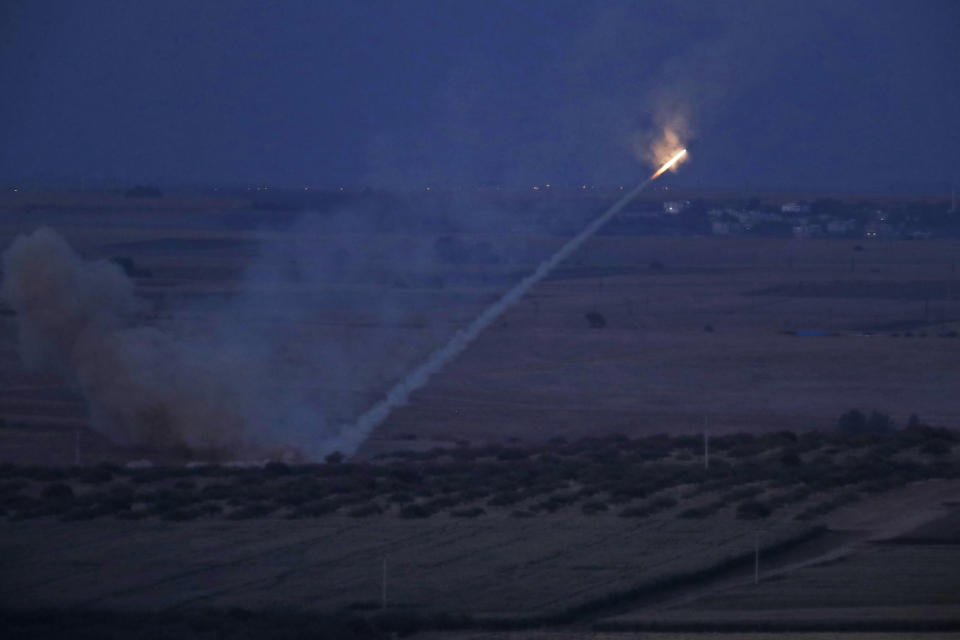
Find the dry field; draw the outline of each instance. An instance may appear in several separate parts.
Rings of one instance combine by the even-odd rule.
[[[0,601],[7,608],[37,607],[150,610],[187,607],[270,609],[289,608],[325,612],[348,608],[379,608],[383,562],[387,562],[389,603],[396,608],[420,613],[434,611],[512,618],[552,614],[610,592],[615,592],[680,571],[695,571],[752,548],[750,523],[716,522],[708,529],[675,519],[637,523],[622,519],[543,518],[520,520],[493,517],[469,521],[438,517],[428,521],[372,520],[333,517],[314,521],[288,521],[269,518],[245,523],[207,521],[190,524],[129,522],[90,522],[67,525],[54,522],[3,524],[3,579]],[[797,525],[789,525],[770,535],[786,536]]]
[[[892,555],[864,553],[863,545],[920,531],[925,536],[953,536],[957,517],[932,526],[951,511],[944,504],[957,493],[956,453],[921,454],[930,439],[941,441],[950,434],[918,431],[891,436],[826,436],[821,434],[717,437],[709,470],[696,455],[697,438],[629,440],[616,438],[561,442],[530,450],[500,447],[399,453],[370,463],[240,469],[215,467],[126,469],[108,466],[79,469],[3,466],[0,501],[5,517],[0,523],[0,608],[140,611],[244,608],[255,611],[289,608],[320,614],[379,610],[385,581],[389,611],[413,616],[464,615],[481,625],[603,620],[600,624],[635,624],[631,609],[641,606],[644,618],[679,609],[682,617],[703,598],[732,598],[736,602],[760,602],[753,594],[739,595],[752,575],[755,544],[761,549],[763,585],[809,571],[810,562],[842,559],[855,569],[836,588],[857,596],[831,605],[859,621],[861,606],[883,607],[903,588],[911,593],[910,607],[955,604],[955,577],[941,570],[954,562],[952,547],[890,548]],[[770,611],[795,593],[806,594],[798,609],[834,601],[832,593],[802,580],[785,596],[771,595]],[[918,561],[941,572],[915,572],[909,582],[867,590],[891,569],[890,557],[898,568]]]
[[[593,239],[551,279],[542,283],[383,425],[361,451],[360,465],[430,468],[425,485],[402,473],[388,492],[375,472],[364,471],[340,486],[315,469],[322,481],[287,487],[288,477],[229,476],[230,490],[200,470],[149,481],[109,466],[69,469],[79,449],[84,465],[133,458],[89,429],[84,400],[50,376],[26,372],[18,360],[14,316],[0,308],[0,464],[63,466],[62,470],[0,465],[0,607],[71,607],[124,611],[250,608],[370,612],[380,601],[385,560],[390,611],[466,613],[484,621],[581,613],[580,622],[650,619],[649,603],[631,601],[679,576],[714,575],[658,604],[657,615],[741,621],[780,611],[835,620],[871,620],[903,592],[904,620],[952,615],[960,584],[944,569],[960,561],[950,544],[880,545],[870,539],[902,535],[947,514],[943,504],[955,491],[956,452],[924,451],[920,441],[840,441],[819,445],[809,427],[829,428],[850,408],[887,412],[902,425],[912,412],[935,426],[957,427],[960,339],[940,335],[960,328],[960,283],[953,272],[958,240],[878,241],[605,236]],[[312,372],[311,390],[329,417],[346,419],[364,408],[536,262],[520,260],[497,265],[436,265],[416,261],[401,273],[375,258],[361,277],[298,280],[269,290],[270,301],[250,317],[287,337],[278,355],[292,370]],[[74,211],[62,203],[39,202],[0,223],[1,245],[44,222],[53,224],[87,257],[128,257],[151,275],[137,278],[138,291],[152,306],[151,323],[190,316],[212,323],[226,320],[222,305],[241,289],[240,276],[261,258],[261,245],[295,240],[290,231],[230,226],[238,202],[203,198],[129,212],[119,198],[101,212],[94,201]],[[668,455],[666,472],[649,476],[646,453],[627,460],[628,441],[605,436],[696,433],[708,428],[717,446],[713,469],[722,483],[702,472],[697,435]],[[321,247],[360,246],[371,255],[421,255],[433,240],[403,233],[331,234],[309,236]],[[563,240],[546,234],[474,233],[463,238],[524,256],[544,256]],[[765,567],[762,595],[752,584],[749,558],[759,527],[764,551],[826,522],[832,532],[772,558]],[[751,501],[774,507],[770,517],[738,518],[739,506]],[[740,435],[721,446],[721,435],[741,431],[770,434],[762,447]],[[456,637],[498,639],[542,636],[471,632]],[[444,464],[462,472],[454,489],[444,488]],[[412,502],[427,510],[426,517],[400,515]],[[590,328],[586,313],[603,314],[605,328]],[[784,428],[801,432],[799,439],[773,442]],[[796,448],[801,464],[784,462]],[[832,564],[809,564],[832,553]],[[407,456],[377,458],[403,448]],[[308,309],[291,320],[289,308]],[[884,580],[893,570],[904,582]]]
[[[678,640],[772,640],[932,640],[931,634],[923,632],[873,632],[867,633],[847,632],[843,633],[831,632],[751,632],[747,635],[742,632],[733,633],[713,632],[637,632],[549,631],[495,632],[439,632],[423,634],[417,637],[426,640]],[[960,633],[943,632],[936,635],[937,640],[960,640]]]
[[[542,283],[381,427],[365,451],[369,454],[392,449],[415,438],[426,441],[531,439],[617,433],[638,435],[661,432],[768,430],[831,426],[840,414],[852,408],[883,411],[902,423],[913,412],[935,425],[956,426],[960,412],[950,393],[960,382],[960,340],[938,336],[960,327],[960,282],[955,271],[958,240],[894,241],[602,236],[589,241],[552,279]],[[462,236],[468,242],[484,241],[514,259],[499,265],[439,265],[431,258],[432,236],[386,233],[376,235],[319,231],[309,236],[322,263],[324,248],[362,247],[369,270],[344,282],[336,276],[272,290],[259,320],[290,338],[285,355],[297,369],[313,373],[317,402],[332,421],[350,420],[477,313],[512,281],[535,266],[530,256],[546,256],[562,238],[531,233],[476,233]],[[16,234],[50,222],[88,257],[129,256],[152,276],[138,279],[138,292],[154,303],[157,322],[192,313],[218,323],[221,304],[238,290],[240,274],[258,259],[260,244],[283,246],[293,232],[230,225],[236,201],[185,200],[172,211],[123,211],[116,202],[102,212],[39,208],[10,217],[0,230],[0,243],[7,245]],[[0,339],[0,411],[8,421],[34,424],[31,434],[5,434],[0,459],[70,462],[74,446],[73,427],[86,423],[83,401],[49,378],[26,373],[18,363],[13,317],[3,315]],[[419,256],[401,274],[383,255]],[[110,454],[92,433],[85,449],[96,459]],[[604,315],[606,328],[591,330],[584,316],[591,311]],[[308,309],[291,324],[281,316],[290,305]],[[796,330],[828,332],[826,337],[789,335]],[[319,345],[299,360],[298,345]]]
[[[555,279],[541,284],[524,300],[386,424],[379,437],[405,433],[437,437],[536,438],[618,432],[634,434],[701,430],[706,420],[713,431],[827,427],[851,407],[885,411],[902,422],[914,411],[936,424],[956,425],[959,411],[949,392],[958,382],[960,341],[938,337],[942,315],[946,327],[955,327],[960,311],[959,301],[904,299],[902,283],[936,280],[946,283],[958,245],[954,241],[863,243],[864,252],[853,252],[854,241],[697,238],[598,238],[584,246],[577,259],[633,265],[639,272],[621,276]],[[749,294],[780,284],[847,282],[844,298]],[[605,329],[589,329],[583,317],[587,311],[601,312],[608,321]],[[859,281],[890,287],[889,297],[880,297],[876,286],[864,286],[869,298],[855,295]],[[838,334],[827,337],[784,335],[783,330],[817,330]],[[665,270],[649,270],[652,260],[663,262]]]

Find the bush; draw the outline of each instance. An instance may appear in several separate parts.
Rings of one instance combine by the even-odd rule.
[[[64,483],[55,483],[48,485],[42,490],[41,495],[44,499],[56,502],[66,502],[73,501],[74,497],[74,493],[70,486]]]
[[[713,514],[726,505],[722,502],[717,501],[698,507],[689,508],[679,513],[677,517],[689,519],[699,519],[707,517]]]
[[[850,435],[875,434],[883,434],[892,432],[895,426],[889,415],[875,411],[871,412],[869,416],[858,410],[854,409],[841,415],[836,424],[836,429],[842,433]]]
[[[349,511],[348,514],[352,517],[358,518],[363,517],[367,517],[373,515],[378,515],[383,513],[383,509],[375,502],[359,506]]]
[[[113,474],[107,468],[101,467],[96,467],[94,468],[84,469],[77,478],[81,483],[94,484],[109,482],[113,479]]]
[[[619,517],[632,518],[646,517],[667,509],[675,507],[678,503],[675,498],[667,496],[662,496],[644,505],[627,508],[620,512]]]
[[[520,501],[520,495],[514,491],[507,491],[496,494],[487,501],[487,506],[506,506],[514,504]]]
[[[584,503],[581,507],[582,512],[586,515],[592,515],[597,513],[602,512],[608,511],[609,507],[603,502],[596,501],[594,502],[590,502]]]
[[[293,472],[290,466],[282,462],[276,461],[270,461],[263,468],[263,470],[266,475],[275,477],[289,475]]]
[[[277,506],[266,503],[255,503],[236,509],[230,513],[227,517],[232,520],[251,519],[262,517],[269,515],[275,511]]]
[[[952,444],[943,439],[932,439],[925,442],[920,448],[921,453],[934,456],[943,456],[952,452]]]
[[[721,500],[728,503],[753,497],[764,492],[762,488],[755,486],[750,486],[746,487],[740,487],[732,490],[721,496]]]
[[[601,329],[606,326],[607,322],[604,316],[598,312],[592,311],[584,314],[590,328],[595,329]]]
[[[740,504],[737,508],[736,516],[740,519],[758,519],[768,517],[771,513],[770,507],[758,501],[747,501]]]
[[[793,467],[801,465],[802,461],[799,455],[796,451],[786,451],[781,455],[780,459],[780,463],[784,466],[789,467]]]
[[[405,518],[428,518],[432,514],[425,507],[419,504],[408,504],[401,509],[399,513],[400,517]]]

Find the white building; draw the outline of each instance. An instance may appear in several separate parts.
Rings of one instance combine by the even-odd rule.
[[[686,209],[691,205],[690,201],[668,201],[663,203],[663,209],[665,213],[676,215]]]
[[[788,202],[781,205],[781,212],[789,214],[809,214],[811,210],[810,205],[806,203],[796,202]]]

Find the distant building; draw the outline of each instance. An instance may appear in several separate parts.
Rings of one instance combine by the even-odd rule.
[[[898,236],[894,227],[891,225],[884,222],[879,223],[875,222],[871,222],[864,227],[864,236],[869,239],[886,238],[894,238]]]
[[[792,232],[794,237],[801,238],[817,237],[823,235],[823,229],[820,225],[803,222],[792,227]]]
[[[690,201],[668,201],[663,203],[663,209],[665,213],[674,215],[678,214],[686,209],[691,205]]]
[[[811,209],[810,205],[806,203],[796,202],[788,202],[781,205],[781,212],[788,214],[798,214],[805,215],[810,213]]]
[[[839,235],[839,236],[851,234],[856,230],[857,223],[855,219],[841,219],[831,218],[827,223],[827,233],[830,235]]]
[[[739,222],[723,220],[713,220],[711,223],[712,234],[722,236],[739,234],[743,231],[743,227]]]

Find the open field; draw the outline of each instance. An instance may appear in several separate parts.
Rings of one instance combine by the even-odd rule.
[[[412,626],[538,626],[588,622],[628,629],[639,623],[630,611],[639,607],[645,624],[679,615],[690,623],[701,601],[752,605],[751,612],[722,614],[737,624],[763,624],[762,611],[777,613],[784,602],[804,611],[790,619],[799,625],[824,611],[816,606],[829,601],[833,623],[888,625],[907,609],[923,624],[944,615],[952,626],[957,603],[952,546],[956,519],[947,503],[958,490],[952,432],[913,428],[889,435],[766,434],[715,437],[709,469],[696,454],[698,438],[594,439],[555,442],[531,449],[499,447],[403,452],[374,461],[294,467],[276,463],[262,468],[194,467],[130,469],[113,466],[68,469],[3,466],[0,502],[6,517],[0,524],[0,608],[129,611],[231,610],[270,611],[287,608],[317,615],[379,615],[386,583],[387,612]],[[831,579],[843,601],[804,576],[825,566],[854,567]],[[752,577],[755,545],[761,550],[766,602],[742,585]],[[899,586],[877,580],[893,566],[914,567],[925,567]],[[938,537],[938,545],[886,544],[884,554],[865,551],[874,541]],[[899,588],[908,588],[912,596],[889,610]],[[928,454],[930,440],[949,444]],[[799,592],[808,600],[789,600]]]
[[[960,340],[943,337],[960,328],[960,285],[955,272],[958,240],[886,241],[814,239],[600,236],[590,241],[548,281],[543,282],[377,431],[364,452],[369,455],[422,441],[498,441],[614,433],[699,432],[707,422],[713,432],[827,427],[850,408],[883,411],[902,423],[912,412],[937,425],[957,425],[960,413],[949,392],[960,383]],[[500,264],[445,264],[433,256],[436,234],[321,230],[305,235],[317,247],[315,271],[326,275],[272,289],[256,321],[289,338],[283,352],[291,367],[310,373],[317,404],[332,422],[346,421],[374,402],[391,385],[563,240],[537,231],[453,233],[467,244],[485,242],[504,257]],[[55,225],[85,256],[131,258],[144,276],[136,278],[138,293],[151,304],[156,323],[191,315],[216,324],[264,249],[300,237],[296,228],[264,227],[265,213],[251,222],[235,200],[186,200],[169,210],[124,211],[116,201],[102,213],[42,207],[10,217],[0,230],[0,243],[46,222]],[[17,359],[14,318],[4,314],[0,361],[0,410],[8,422],[32,424],[31,434],[4,433],[0,460],[71,462],[74,450],[74,429],[88,421],[84,402],[52,378],[25,372]],[[323,251],[342,252],[358,246],[371,257],[359,271],[326,270]],[[93,433],[84,435],[86,461],[115,457]],[[382,256],[419,256],[402,270]],[[601,313],[607,324],[601,329],[589,328],[587,312]],[[284,315],[292,307],[310,309],[291,322]],[[321,345],[301,353],[298,345]],[[794,335],[795,330],[829,335]]]
[[[178,613],[171,634],[195,625],[190,612],[244,610],[263,617],[280,610],[311,616],[347,616],[360,637],[424,626],[564,625],[678,629],[681,622],[762,628],[776,618],[828,628],[958,621],[954,529],[958,447],[955,431],[920,426],[883,434],[843,434],[832,427],[851,408],[887,413],[902,426],[913,412],[929,425],[956,427],[960,312],[954,264],[960,242],[601,236],[590,241],[550,279],[541,283],[375,432],[354,460],[264,467],[182,466],[192,454],[119,447],[91,430],[85,400],[51,375],[27,372],[18,359],[15,314],[0,307],[0,609],[130,613],[135,628],[141,615]],[[297,230],[234,218],[251,214],[240,201],[202,199],[130,213],[119,199],[103,212],[45,203],[0,223],[2,245],[44,221],[53,224],[88,258],[125,258],[145,307],[141,321],[166,326],[186,317],[202,326],[229,321],[238,292],[260,286],[260,303],[243,319],[282,336],[276,355],[333,422],[356,415],[564,240],[544,232],[449,232],[466,244],[486,243],[504,259],[497,263],[437,263],[435,233]],[[266,254],[298,239],[317,244],[316,260],[287,264],[282,286],[248,278]],[[359,247],[372,256],[422,256],[402,269],[385,257],[345,270],[322,254]],[[542,637],[463,629],[461,638]],[[754,544],[763,554],[761,589],[752,585]],[[704,428],[710,433],[710,468],[702,460]],[[388,608],[380,613],[385,561]],[[603,328],[592,328],[585,315],[602,314]],[[210,624],[233,629],[233,617]],[[145,457],[154,465],[124,466]]]

